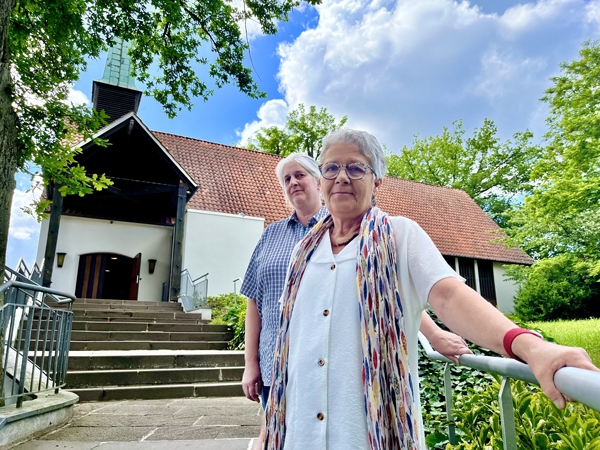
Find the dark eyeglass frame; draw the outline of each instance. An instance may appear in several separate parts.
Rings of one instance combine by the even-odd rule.
[[[366,168],[371,169],[374,176],[376,176],[374,169],[369,165],[362,163],[353,163],[346,165],[335,163],[328,163],[319,165],[319,170],[323,178],[330,180],[334,180],[338,177],[340,172],[343,167],[349,179],[357,181],[363,179],[367,172]],[[351,177],[348,171],[348,166],[362,166],[365,170],[363,174],[360,178],[355,178]],[[329,165],[333,165],[338,167],[338,170],[336,174],[333,178],[329,178],[324,175],[322,170],[324,166],[328,166]]]

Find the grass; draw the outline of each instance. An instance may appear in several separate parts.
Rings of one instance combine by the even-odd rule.
[[[581,347],[587,351],[595,365],[600,367],[600,319],[589,319],[587,320],[555,321],[553,322],[532,322],[527,325],[533,328],[538,328],[542,330],[549,336],[555,339],[556,342],[563,345]]]

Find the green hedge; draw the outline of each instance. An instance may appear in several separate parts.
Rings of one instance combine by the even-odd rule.
[[[235,298],[234,293],[230,293],[208,298],[208,305],[212,311],[212,317],[211,324],[227,324],[234,333],[234,337],[229,344],[229,349],[242,350],[245,346],[245,323],[247,304],[247,297],[238,294]]]

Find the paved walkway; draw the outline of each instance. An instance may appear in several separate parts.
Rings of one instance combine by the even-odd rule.
[[[259,434],[262,409],[258,404],[241,397],[227,398],[199,398],[156,400],[132,400],[116,402],[92,402],[76,404],[74,417],[68,424],[33,440],[13,447],[14,450],[89,450],[93,449],[108,450],[246,450],[252,448],[253,440]]]

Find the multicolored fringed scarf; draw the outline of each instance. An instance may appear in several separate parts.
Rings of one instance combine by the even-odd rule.
[[[388,215],[377,208],[371,208],[361,222],[357,267],[357,285],[360,311],[363,351],[363,383],[370,445],[372,450],[418,449],[417,413],[415,409],[413,382],[410,375],[407,344],[404,329],[403,311],[397,284],[397,268],[395,240]],[[271,389],[266,411],[267,429],[264,450],[283,450],[285,439],[285,420],[290,321],[301,279],[313,253],[333,223],[331,215],[323,219],[307,234],[293,254],[282,301],[282,312],[276,347]]]

